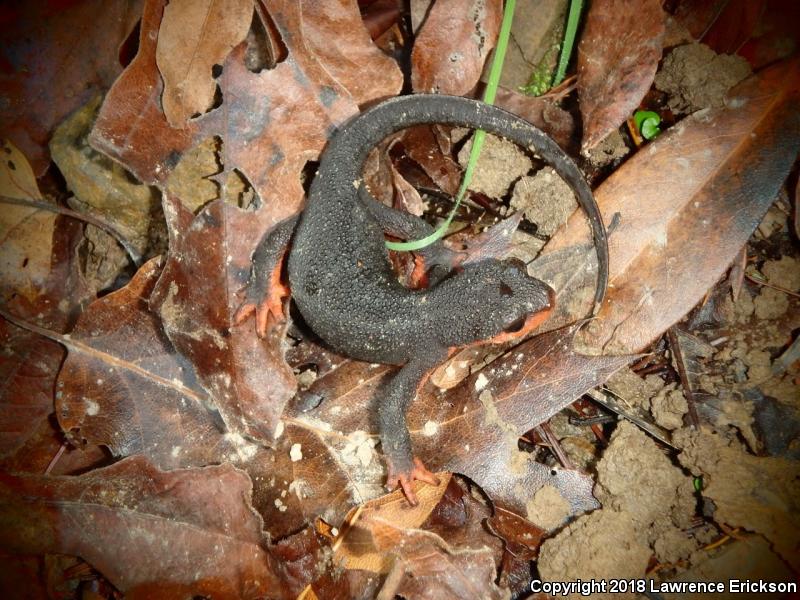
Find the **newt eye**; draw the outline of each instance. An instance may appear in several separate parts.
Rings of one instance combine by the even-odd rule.
[[[511,287],[507,284],[503,282],[501,282],[499,286],[499,289],[501,296],[508,297],[513,296],[513,291]]]
[[[510,324],[503,329],[507,333],[514,333],[518,332],[522,330],[525,324],[526,320],[526,316],[522,316],[515,320]]]
[[[527,266],[524,261],[515,257],[510,258],[506,259],[507,264],[513,267],[521,273],[527,274]]]

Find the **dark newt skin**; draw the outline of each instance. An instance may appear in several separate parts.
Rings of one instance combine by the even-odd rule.
[[[263,238],[253,256],[253,269],[246,299],[235,318],[237,324],[256,310],[258,332],[265,333],[269,313],[282,318],[281,298],[287,291],[279,286],[280,264],[289,241],[288,276],[292,296],[307,325],[333,349],[358,360],[403,365],[383,390],[377,408],[381,443],[389,468],[388,485],[393,488],[399,483],[411,504],[417,503],[411,482],[416,478],[433,484],[437,480],[412,453],[410,436],[405,420],[406,410],[432,370],[460,348],[487,341],[506,341],[526,334],[546,318],[553,305],[554,293],[547,284],[528,275],[522,261],[487,259],[448,273],[437,257],[446,252],[440,243],[425,251],[437,273],[428,289],[412,290],[400,284],[390,265],[383,232],[404,237],[419,237],[432,231],[428,223],[376,203],[367,190],[361,176],[368,152],[391,133],[420,124],[449,124],[487,130],[531,150],[544,159],[569,184],[590,221],[598,259],[595,311],[600,305],[607,285],[608,253],[605,228],[590,189],[573,161],[547,136],[525,120],[496,107],[461,97],[419,94],[390,99],[362,113],[335,132],[323,154],[304,213],[280,223]]]

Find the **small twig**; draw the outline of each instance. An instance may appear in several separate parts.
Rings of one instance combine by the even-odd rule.
[[[693,429],[699,429],[699,420],[695,404],[695,400],[691,385],[687,375],[681,347],[675,333],[675,326],[668,328],[667,335],[670,349],[675,360],[675,366],[677,370],[682,384],[684,395],[687,401],[690,419]]]
[[[629,411],[622,408],[619,402],[609,394],[596,390],[590,390],[585,394],[609,410],[630,421],[663,443],[673,448],[678,449],[671,441],[669,433],[653,423],[648,422],[644,419],[633,414]]]
[[[579,427],[583,427],[595,425],[599,425],[609,423],[616,421],[616,418],[609,414],[597,414],[599,415],[588,417],[581,417],[569,416],[568,422],[572,425]]]
[[[752,282],[760,285],[772,288],[787,294],[795,297],[800,298],[800,293],[798,293],[783,287],[775,285],[759,279],[749,274],[746,274],[745,277]]]
[[[669,366],[667,364],[659,363],[655,363],[648,366],[638,370],[633,371],[638,375],[643,376],[656,373],[660,373],[668,370]]]
[[[738,534],[741,529],[738,528],[731,530],[720,523],[721,527],[725,533],[720,539],[713,542],[703,547],[703,550],[709,551],[718,547],[724,544],[733,539],[741,540],[742,538]]]
[[[655,349],[640,355],[642,356],[629,366],[630,370],[638,374],[641,370],[654,364],[662,365],[664,361],[661,350]]]
[[[141,256],[128,240],[118,231],[112,226],[93,216],[45,202],[27,199],[14,198],[0,195],[0,202],[15,205],[44,210],[59,214],[80,220],[95,226],[112,236],[124,249],[136,267],[140,267],[142,260]]]
[[[558,85],[553,87],[544,94],[538,97],[558,100],[572,92],[577,86],[577,75],[571,75],[565,79]]]
[[[45,475],[49,475],[52,470],[55,466],[65,451],[67,446],[67,443],[62,443],[59,449],[49,463],[44,473]]]
[[[539,433],[547,442],[551,450],[559,461],[563,468],[568,469],[573,469],[572,463],[562,448],[549,423],[543,423],[536,427]]]
[[[687,561],[682,559],[674,563],[660,563],[656,564],[653,568],[646,572],[646,575],[649,576],[653,575],[663,570],[668,569],[673,569],[679,567],[686,567]]]
[[[603,432],[603,430],[600,424],[592,424],[590,427],[592,431],[596,437],[602,444],[607,445],[608,441],[606,437]]]
[[[781,375],[787,371],[791,365],[800,360],[800,335],[793,342],[788,349],[781,354],[778,358],[773,361],[772,372],[776,375]]]
[[[743,284],[745,272],[748,261],[747,245],[744,245],[741,250],[729,272],[728,280],[731,290],[732,299],[735,301],[737,300]]]

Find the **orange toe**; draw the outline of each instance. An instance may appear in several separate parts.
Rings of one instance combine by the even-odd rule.
[[[239,325],[245,321],[248,317],[256,311],[256,305],[252,303],[245,302],[240,305],[235,314],[233,320],[235,325]]]
[[[412,472],[412,478],[418,480],[422,481],[431,485],[438,486],[440,482],[436,475],[429,471],[425,466],[420,459],[415,457],[414,462],[415,467]]]
[[[427,469],[420,459],[415,457],[413,460],[413,466],[411,469],[397,473],[392,466],[391,461],[389,463],[389,475],[387,481],[387,487],[391,490],[400,487],[411,506],[418,506],[418,501],[413,484],[415,480],[424,482],[434,486],[439,484],[439,479],[431,472]]]
[[[407,500],[411,506],[417,506],[419,503],[414,490],[413,485],[413,481],[410,477],[403,475],[398,478],[399,485],[401,488]]]

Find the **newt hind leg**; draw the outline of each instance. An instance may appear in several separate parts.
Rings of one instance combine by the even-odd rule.
[[[358,191],[359,200],[369,213],[378,223],[385,233],[406,240],[422,239],[433,233],[435,229],[422,219],[406,212],[389,207],[381,203],[371,196],[366,187],[362,185]],[[416,251],[416,257],[414,271],[411,276],[411,287],[415,289],[433,286],[460,264],[463,259],[462,254],[445,246],[440,239],[433,243]]]
[[[414,358],[403,366],[385,388],[378,407],[378,414],[381,443],[388,465],[387,488],[392,489],[401,488],[412,507],[418,504],[412,483],[415,479],[434,485],[438,484],[437,477],[427,469],[419,458],[413,456],[410,434],[405,419],[407,409],[419,389],[424,385],[433,369],[447,357],[447,352],[435,350]]]

